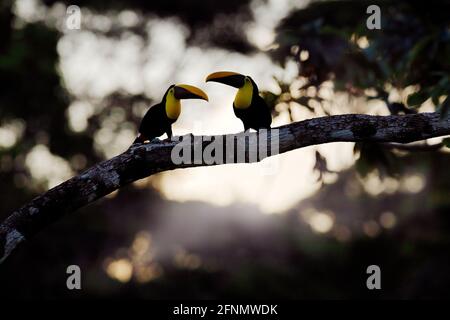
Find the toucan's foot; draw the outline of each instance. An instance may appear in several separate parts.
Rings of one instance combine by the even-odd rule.
[[[150,143],[158,143],[162,141],[160,139],[156,137],[157,138],[153,138],[151,141],[150,139]]]

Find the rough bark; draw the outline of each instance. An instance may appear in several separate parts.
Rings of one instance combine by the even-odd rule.
[[[206,162],[182,164],[176,164],[172,161],[171,152],[178,141],[163,140],[134,145],[120,155],[96,165],[42,194],[11,214],[0,226],[0,263],[4,261],[18,245],[31,237],[54,221],[106,195],[119,188],[132,182],[159,172],[180,168],[214,165]],[[335,142],[384,142],[406,143],[423,140],[429,138],[450,135],[450,119],[441,119],[440,113],[422,113],[411,115],[376,116],[352,114],[315,118],[275,128],[268,132],[268,145],[273,141],[279,141],[279,154],[307,146]],[[255,154],[249,146],[258,144],[258,134],[253,132],[221,136],[184,136],[193,138],[193,142],[189,144],[192,150],[203,149],[216,139],[229,139],[235,142],[237,152],[245,152],[245,159],[228,159],[228,163],[261,161],[266,156],[259,154]],[[245,143],[244,137],[247,137],[249,143]],[[267,156],[274,155],[269,152]]]

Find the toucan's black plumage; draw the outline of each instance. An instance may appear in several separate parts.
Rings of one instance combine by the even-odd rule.
[[[206,82],[210,81],[217,82],[232,86],[239,89],[236,95],[233,105],[233,109],[235,114],[243,123],[245,130],[252,129],[258,130],[263,128],[265,129],[269,129],[272,121],[271,112],[264,99],[259,94],[258,88],[255,82],[248,76],[233,72],[222,71],[211,74],[207,77]]]
[[[207,96],[203,91],[196,87],[188,85],[171,85],[165,93],[161,102],[153,106],[147,111],[142,120],[139,129],[139,135],[133,143],[142,143],[148,140],[151,140],[164,134],[165,132],[170,139],[172,136],[172,124],[177,120],[181,110],[181,104],[180,100],[185,99],[199,99],[208,100]]]

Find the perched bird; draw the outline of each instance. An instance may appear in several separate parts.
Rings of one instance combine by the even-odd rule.
[[[208,101],[208,96],[200,89],[190,85],[180,84],[178,85],[171,85],[166,92],[161,102],[151,107],[144,116],[141,122],[139,130],[139,134],[134,143],[142,143],[148,140],[151,140],[164,134],[167,133],[168,137],[172,138],[172,130],[171,126],[179,117],[181,110],[181,99],[202,99]]]
[[[235,114],[243,123],[245,132],[246,131],[251,128],[257,130],[270,127],[272,121],[271,112],[263,98],[259,96],[258,88],[255,82],[248,76],[233,72],[223,71],[210,74],[206,79],[206,82],[212,81],[222,83],[239,89],[234,99],[233,108]]]

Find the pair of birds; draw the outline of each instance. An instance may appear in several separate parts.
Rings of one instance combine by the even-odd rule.
[[[258,88],[256,84],[250,77],[235,72],[223,71],[210,74],[206,79],[206,82],[217,82],[232,86],[238,89],[233,105],[233,109],[235,114],[243,123],[245,131],[251,128],[257,130],[264,128],[269,129],[272,121],[270,110],[263,98],[259,96]],[[190,85],[181,84],[177,85],[171,85],[166,92],[162,100],[159,104],[152,106],[146,113],[141,122],[139,130],[139,134],[134,143],[143,143],[146,141],[150,141],[166,133],[170,139],[172,136],[172,125],[179,117],[181,110],[181,104],[180,100],[187,99],[200,99],[208,101],[208,96],[200,89]]]

